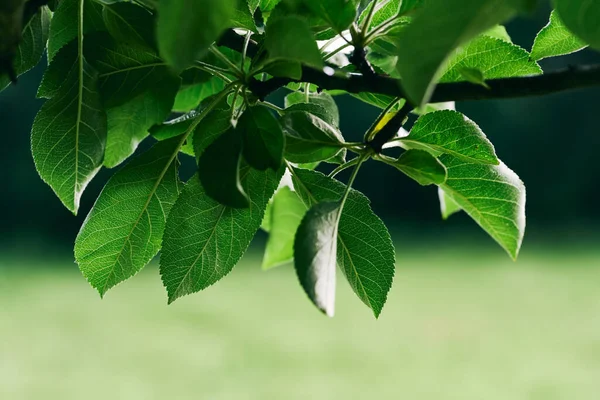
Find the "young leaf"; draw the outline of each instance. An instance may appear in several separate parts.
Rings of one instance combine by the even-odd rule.
[[[499,163],[493,146],[475,123],[459,112],[448,110],[443,110],[426,114],[420,117],[411,130],[409,135],[400,141],[409,148],[425,150],[431,152],[435,155],[446,153],[473,163],[494,164]]]
[[[580,1],[566,0],[554,0],[556,11],[566,27],[572,32],[591,46],[600,50],[600,2],[593,0]]]
[[[339,127],[340,121],[338,106],[332,96],[327,93],[310,93],[307,102],[307,97],[305,93],[295,91],[287,95],[284,100],[284,105],[288,112],[293,111],[305,111],[315,115],[334,127]],[[290,108],[295,105],[296,105],[296,108]],[[313,106],[319,106],[320,108],[316,108]]]
[[[525,187],[517,175],[502,163],[495,165],[473,164],[449,155],[443,155],[438,159],[446,166],[448,173],[448,179],[440,187],[450,198],[472,218],[495,240],[506,250],[513,259],[517,257],[523,238],[525,227]]]
[[[542,70],[536,62],[530,59],[530,54],[519,46],[509,43],[503,40],[481,35],[456,51],[446,66],[446,72],[440,77],[440,82],[453,82],[465,80],[478,84],[482,84],[488,79],[536,75],[542,74]]]
[[[277,171],[281,166],[283,161],[284,143],[284,135],[281,127],[275,116],[264,106],[257,105],[252,107],[247,108],[239,119],[236,128],[243,134],[243,156],[250,166],[263,171],[269,168]]]
[[[403,80],[403,86],[410,100],[418,106],[428,102],[434,86],[447,59],[457,47],[490,28],[510,18],[527,0],[428,0],[415,16],[414,20],[403,32],[398,41],[398,58],[397,69]]]
[[[395,267],[395,251],[388,231],[383,222],[371,211],[369,199],[356,190],[351,189],[340,218],[338,231],[337,262],[357,296],[371,309],[376,317],[380,314],[392,283]],[[346,185],[336,180],[314,171],[299,169],[294,169],[293,182],[298,194],[308,208],[320,202],[338,199],[343,195]]]
[[[251,206],[243,209],[227,207],[219,203],[206,194],[197,175],[191,178],[169,214],[163,239],[160,267],[161,276],[168,293],[169,303],[182,296],[199,291],[213,284],[229,273],[245,252],[261,223],[266,205],[274,192],[282,175],[282,170],[276,172],[269,170],[263,172],[244,167],[241,176],[241,181],[246,188]]]
[[[538,61],[544,58],[570,54],[585,48],[587,45],[584,41],[575,36],[564,24],[556,11],[552,11],[549,22],[538,34],[535,40],[531,53],[532,59]]]
[[[37,171],[44,182],[48,183],[65,206],[75,214],[77,213],[81,196],[87,185],[97,173],[102,165],[106,139],[106,115],[102,108],[98,86],[98,74],[87,62],[81,51],[83,39],[81,30],[77,46],[65,46],[56,56],[54,62],[58,62],[62,65],[68,65],[68,74],[52,98],[45,103],[36,116],[31,132],[32,152]]]
[[[439,161],[428,152],[420,150],[409,150],[401,154],[401,155],[392,165],[422,185],[439,184],[437,185],[444,183],[446,179],[446,169]]]
[[[294,111],[285,114],[282,120],[286,134],[285,158],[290,161],[296,163],[309,163],[327,160],[337,155],[343,148],[343,138],[338,130],[324,121],[314,115],[303,112]]]
[[[262,269],[269,269],[292,260],[294,255],[294,238],[299,225],[306,211],[306,207],[295,192],[285,185],[278,190],[269,204],[268,210],[265,214],[264,228],[269,234],[262,264]]]
[[[178,195],[178,170],[177,154],[182,144],[182,138],[178,137],[155,144],[153,148],[132,160],[109,180],[84,223],[75,242],[75,256],[81,270],[89,282],[103,296],[107,290],[134,275],[144,267],[159,251],[167,216]]]
[[[279,59],[291,61],[295,61],[316,67],[322,67],[323,63],[320,51],[308,25],[303,19],[293,16],[287,16],[270,20],[266,30],[266,36],[264,44],[269,54],[269,58],[275,60]]]
[[[443,219],[446,220],[452,215],[462,210],[460,206],[449,196],[444,192],[444,190],[438,187],[438,195],[440,204],[440,208],[441,214]]]
[[[357,7],[356,0],[305,0],[305,4],[317,15],[327,22],[336,32],[340,33],[348,28],[355,20],[357,13]]]
[[[106,5],[103,10],[103,16],[106,27],[110,34],[116,41],[127,43],[133,45],[139,45],[156,49],[155,22],[155,17],[148,10],[133,3],[116,3],[111,5]]]
[[[104,161],[104,165],[109,168],[117,166],[132,154],[136,150],[139,143],[148,136],[149,128],[164,121],[170,114],[180,79],[167,75],[164,80],[158,82],[147,92],[142,94],[122,105],[107,110],[108,130]]]
[[[334,316],[336,283],[336,266],[338,227],[341,206],[340,202],[319,202],[310,208],[299,225],[294,242],[294,263],[296,272],[302,287],[312,302],[323,312],[330,317]]]
[[[198,174],[207,195],[224,205],[235,208],[244,208],[249,207],[249,199],[242,186],[240,176],[240,167],[242,147],[242,141],[241,132],[232,128],[219,137],[199,156],[198,167]]]
[[[203,55],[224,30],[229,27],[231,18],[234,14],[237,0],[197,0],[193,1],[181,0],[166,0],[160,2],[158,6],[158,18],[157,27],[158,45],[161,55],[171,66],[180,71],[186,68]]]

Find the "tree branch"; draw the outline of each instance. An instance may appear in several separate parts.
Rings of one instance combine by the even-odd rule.
[[[480,85],[467,82],[441,83],[437,85],[430,101],[435,102],[479,100],[514,98],[546,95],[586,87],[600,86],[600,64],[590,66],[579,66],[535,76],[486,80],[487,88]],[[281,87],[293,82],[307,82],[312,83],[326,90],[343,90],[354,94],[367,92],[396,97],[407,98],[399,80],[379,75],[366,77],[360,74],[345,74],[337,73],[333,75],[329,75],[322,71],[311,67],[302,66],[302,78],[297,80],[286,78],[274,78],[263,82],[253,79],[249,83],[249,87],[259,98],[263,99],[269,94]],[[223,35],[218,44],[242,52],[244,38],[230,30]],[[248,47],[248,53],[251,57],[257,53],[258,47],[257,42],[251,41]]]

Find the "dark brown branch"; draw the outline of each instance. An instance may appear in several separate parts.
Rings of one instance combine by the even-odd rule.
[[[429,102],[462,101],[512,98],[547,95],[564,91],[587,87],[600,86],[600,64],[590,66],[580,66],[536,76],[487,80],[488,88],[467,82],[443,83],[437,85]],[[263,98],[279,88],[291,82],[307,82],[312,83],[326,90],[342,90],[352,93],[368,92],[396,97],[406,98],[400,80],[378,75],[367,77],[360,74],[336,75],[331,76],[317,69],[304,66],[302,70],[302,78],[298,80],[283,78],[276,78],[261,82],[253,79],[250,83],[250,88],[259,98]],[[243,45],[243,38],[232,31],[228,31],[219,42],[219,44],[240,52]],[[251,56],[257,52],[258,46],[255,42],[251,42],[247,52]]]

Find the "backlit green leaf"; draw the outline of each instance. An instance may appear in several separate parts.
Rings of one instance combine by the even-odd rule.
[[[264,44],[269,54],[269,58],[274,60],[281,59],[291,61],[295,61],[317,67],[322,67],[323,63],[319,49],[310,29],[306,22],[301,18],[293,16],[287,16],[270,20],[266,30],[266,36]]]
[[[591,46],[600,50],[600,2],[593,0],[583,0],[579,1],[569,0],[554,0],[556,10],[560,18],[568,29]]]
[[[285,108],[290,110],[305,111],[317,116],[334,127],[339,127],[340,120],[338,107],[332,96],[327,93],[310,93],[307,98],[306,94],[301,92],[292,92],[285,97],[284,102]],[[310,108],[315,105],[321,107],[321,109]],[[297,108],[290,108],[296,104]],[[304,107],[298,107],[298,105],[304,105]]]
[[[420,150],[409,150],[401,154],[401,155],[392,165],[422,185],[441,184],[445,182],[446,178],[446,169],[439,161],[428,152]]]
[[[177,154],[182,144],[182,137],[178,137],[157,144],[147,152],[135,158],[109,180],[84,223],[75,243],[75,256],[81,270],[92,286],[103,296],[107,290],[134,275],[144,267],[159,251],[167,216],[178,195],[178,167]]]
[[[560,18],[557,12],[553,11],[551,14],[549,23],[539,32],[535,40],[531,53],[531,57],[535,60],[540,60],[544,58],[570,54],[585,48],[587,44],[572,33],[565,25]]]
[[[462,210],[460,206],[449,196],[440,188],[438,188],[438,194],[440,205],[440,209],[442,217],[445,220],[449,218],[452,215]]]

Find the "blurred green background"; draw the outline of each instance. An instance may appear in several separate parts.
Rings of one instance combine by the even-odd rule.
[[[600,393],[600,164],[596,159],[600,142],[597,122],[600,93],[598,87],[538,98],[459,104],[457,108],[479,124],[496,146],[498,156],[522,178],[528,187],[528,230],[519,262],[514,263],[464,214],[443,222],[439,216],[436,189],[420,187],[394,170],[369,163],[360,174],[355,186],[370,196],[375,210],[389,225],[397,246],[398,269],[388,304],[377,322],[340,279],[336,318],[329,320],[316,311],[303,294],[290,264],[266,273],[260,270],[260,253],[265,237],[260,233],[248,254],[230,276],[207,291],[180,300],[167,307],[156,264],[109,293],[103,301],[79,274],[70,250],[79,227],[111,171],[102,172],[83,196],[80,216],[71,216],[36,174],[29,150],[29,128],[42,102],[34,96],[44,68],[42,64],[0,95],[2,181],[0,236],[0,399],[279,399],[382,398],[488,400],[593,399]],[[379,111],[348,97],[339,99],[343,134],[350,140],[359,139]],[[541,10],[535,17],[513,21],[508,28],[515,42],[530,49],[535,34],[546,22],[549,10]],[[541,63],[546,71],[574,64],[600,62],[600,55],[585,51],[574,55]]]

